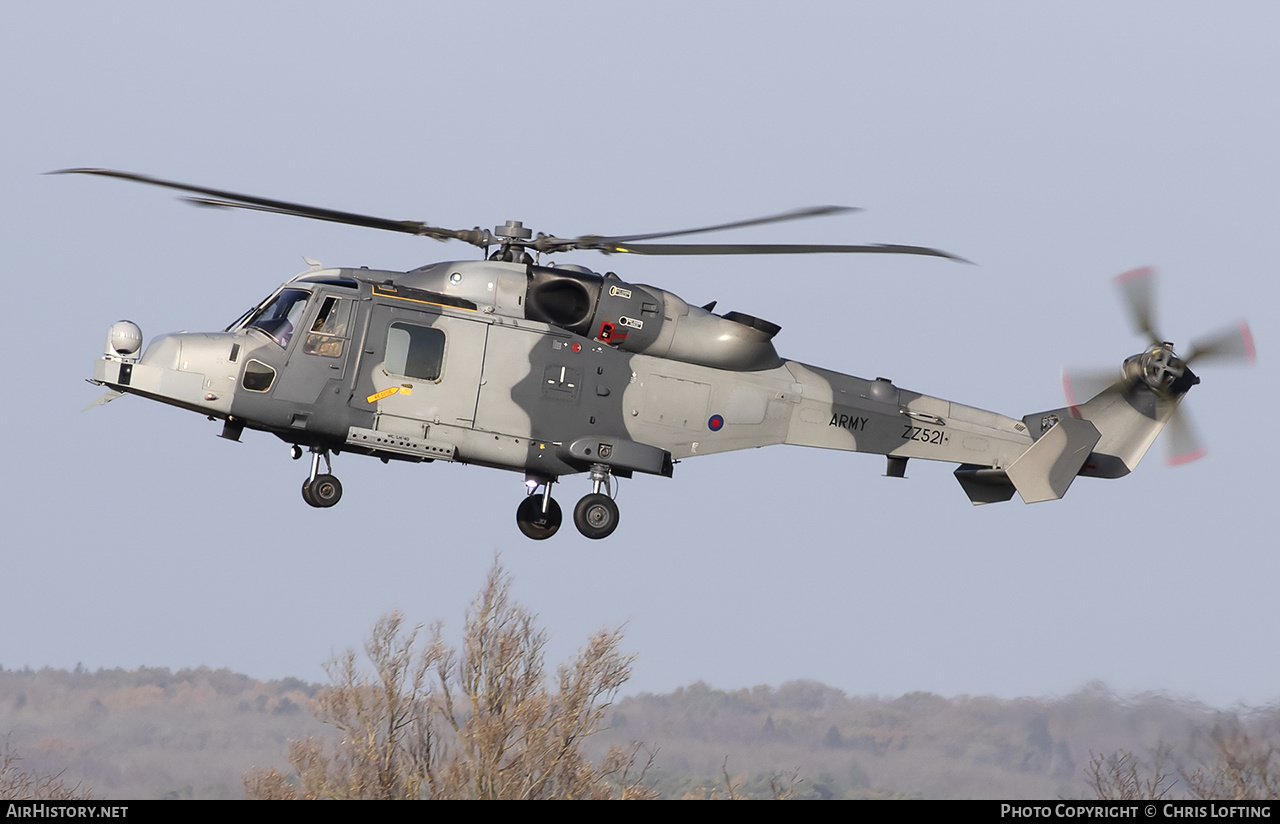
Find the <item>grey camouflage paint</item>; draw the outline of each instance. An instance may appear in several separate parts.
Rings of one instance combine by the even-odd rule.
[[[229,421],[228,437],[238,437],[240,427],[269,431],[291,444],[405,460],[451,460],[523,472],[539,484],[603,465],[616,474],[671,474],[671,461],[780,443],[879,454],[900,460],[918,458],[958,463],[957,477],[974,504],[1009,499],[1016,487],[1028,501],[1060,497],[1078,473],[1115,477],[1133,469],[1181,399],[1160,399],[1143,386],[1105,392],[1087,403],[1017,419],[899,388],[884,379],[868,380],[779,358],[771,340],[778,327],[747,315],[714,315],[656,287],[631,284],[578,267],[476,261],[436,264],[406,273],[353,269],[307,271],[282,287],[310,291],[306,313],[286,346],[245,322],[228,333],[159,336],[139,358],[109,352],[95,364],[94,382]],[[440,330],[446,339],[439,379],[408,378],[387,371],[388,327],[396,321]],[[337,357],[307,352],[304,343],[326,297],[350,302],[352,309]],[[246,368],[276,375],[264,391],[250,390]]]

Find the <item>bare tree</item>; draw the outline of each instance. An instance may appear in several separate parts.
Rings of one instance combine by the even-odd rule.
[[[1249,735],[1238,727],[1223,728],[1218,726],[1209,734],[1213,749],[1212,756],[1194,769],[1180,771],[1183,779],[1193,797],[1202,799],[1225,800],[1251,800],[1280,799],[1280,756],[1274,743],[1257,736]]]
[[[729,757],[725,756],[721,766],[721,782],[705,782],[686,789],[681,800],[754,800],[758,799],[789,800],[797,798],[800,784],[805,780],[801,778],[799,767],[788,773],[777,773],[766,776],[756,776],[748,787],[748,778],[741,774],[734,775],[729,772]],[[762,785],[767,781],[767,791]]]
[[[51,775],[43,775],[21,769],[18,764],[23,760],[13,749],[7,737],[0,749],[0,799],[11,800],[75,800],[92,798],[92,790],[82,788],[79,784],[72,785],[63,780],[61,772]]]
[[[372,672],[364,672],[354,650],[335,658],[327,667],[332,684],[317,699],[318,716],[342,734],[332,751],[313,739],[292,742],[290,758],[294,780],[276,770],[256,770],[245,777],[246,792],[254,798],[474,798],[652,798],[642,779],[652,756],[637,768],[643,748],[613,748],[600,764],[588,763],[581,751],[582,742],[599,728],[609,704],[629,675],[633,658],[620,653],[620,630],[597,631],[573,660],[559,668],[554,692],[544,670],[545,633],[537,627],[533,615],[511,598],[511,581],[495,561],[484,588],[468,610],[461,650],[445,643],[441,625],[433,626],[425,648],[416,648],[421,627],[406,629],[402,614],[393,611],[378,622],[364,648]]]
[[[1096,798],[1108,800],[1158,800],[1169,796],[1177,782],[1177,774],[1168,766],[1169,752],[1167,747],[1160,746],[1149,765],[1131,752],[1120,752],[1105,756],[1092,753],[1086,772],[1086,779]]]
[[[254,797],[397,799],[422,797],[431,743],[430,678],[436,650],[414,651],[420,627],[405,629],[403,614],[394,611],[378,620],[364,646],[365,655],[372,666],[372,673],[363,672],[355,651],[350,649],[325,665],[332,685],[319,693],[314,702],[317,716],[342,734],[332,754],[326,754],[322,742],[312,739],[291,742],[290,760],[299,783],[295,788],[276,770],[252,773],[246,780],[246,790]]]
[[[1215,727],[1208,737],[1211,744],[1211,751],[1192,768],[1185,767],[1173,758],[1170,748],[1166,744],[1159,747],[1149,764],[1128,751],[1107,756],[1093,755],[1086,770],[1086,781],[1097,798],[1117,800],[1153,800],[1174,796],[1175,791],[1185,796],[1207,800],[1272,800],[1280,798],[1280,757],[1275,744],[1259,734],[1249,734],[1236,725]]]

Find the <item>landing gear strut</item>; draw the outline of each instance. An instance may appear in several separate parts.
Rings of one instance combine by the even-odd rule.
[[[516,518],[518,527],[525,536],[534,540],[545,540],[556,533],[562,522],[562,514],[560,506],[551,496],[551,487],[554,481],[549,479],[543,480],[531,477],[525,482],[530,485],[528,496],[517,507]],[[537,491],[538,486],[543,486],[541,495]]]
[[[302,498],[311,506],[319,508],[331,507],[338,503],[342,495],[342,485],[332,473],[332,468],[328,450],[317,447],[311,447],[312,457],[310,474],[302,486]],[[326,465],[327,473],[319,473],[319,463],[322,455]],[[300,449],[295,446],[290,452],[300,458]]]
[[[576,506],[574,512],[574,522],[581,534],[590,539],[603,539],[614,532],[619,522],[619,510],[611,496],[605,493],[611,492],[611,472],[607,466],[596,464],[591,467],[591,478],[593,485],[593,492],[583,497]]]

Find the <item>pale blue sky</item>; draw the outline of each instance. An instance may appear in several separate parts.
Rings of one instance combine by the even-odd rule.
[[[225,666],[257,676],[318,678],[331,650],[354,644],[388,608],[455,627],[497,552],[516,578],[516,595],[541,615],[559,660],[601,624],[626,624],[626,647],[639,656],[630,690],[666,690],[701,679],[726,689],[812,677],[852,693],[1059,694],[1098,678],[1122,691],[1165,690],[1222,705],[1280,699],[1280,559],[1271,522],[1280,454],[1273,336],[1280,298],[1273,243],[1280,210],[1280,6],[1273,3],[371,3],[9,3],[0,26],[0,99],[5,117],[0,190],[11,340],[2,416],[9,443],[0,592],[0,666]],[[40,175],[67,166],[100,166],[330,207],[465,228],[519,218],[536,230],[565,235],[657,231],[834,202],[864,207],[865,213],[725,236],[743,242],[897,242],[942,247],[979,264],[890,258],[696,259],[564,258],[779,323],[782,355],[1017,416],[1060,404],[1059,367],[1116,365],[1143,345],[1128,329],[1109,277],[1140,264],[1160,267],[1162,328],[1177,343],[1247,314],[1261,350],[1254,368],[1205,369],[1189,403],[1210,456],[1174,471],[1155,450],[1136,474],[1118,481],[1080,480],[1063,502],[972,508],[945,464],[911,463],[907,481],[886,480],[882,458],[777,448],[683,462],[672,479],[638,478],[621,486],[622,527],[606,542],[588,542],[569,528],[541,545],[522,539],[513,522],[521,476],[459,465],[390,466],[349,455],[336,461],[347,495],[335,510],[310,510],[297,494],[305,469],[276,438],[250,432],[235,445],[199,416],[129,397],[81,414],[100,391],[84,383],[110,323],[127,316],[150,338],[165,331],[220,329],[315,257],[326,264],[400,268],[474,255],[470,247],[260,214],[197,211],[164,192],[114,181]],[[569,506],[588,486],[581,478],[558,488]]]

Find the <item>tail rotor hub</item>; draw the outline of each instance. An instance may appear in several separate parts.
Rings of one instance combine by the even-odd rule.
[[[1147,384],[1154,389],[1167,391],[1184,372],[1185,364],[1175,355],[1171,343],[1165,342],[1162,346],[1153,348],[1143,355],[1141,361],[1143,377]]]
[[[1201,381],[1188,367],[1187,363],[1174,352],[1172,343],[1167,341],[1127,360],[1125,364],[1125,374],[1135,383],[1142,383],[1154,391],[1166,397],[1180,395]]]

